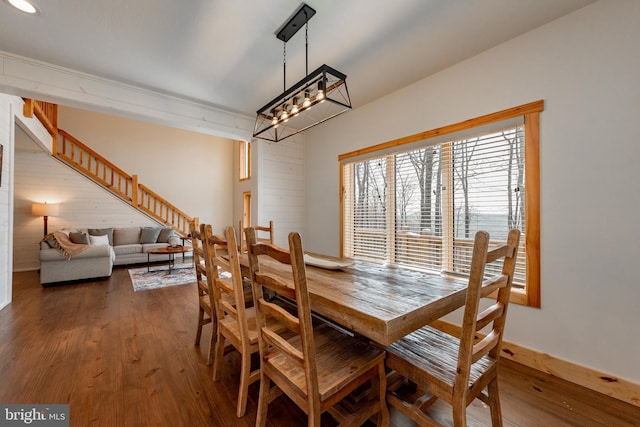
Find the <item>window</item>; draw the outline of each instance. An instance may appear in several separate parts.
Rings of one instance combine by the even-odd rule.
[[[249,141],[239,141],[239,177],[240,181],[246,180],[251,178],[251,146]]]
[[[241,225],[240,227],[241,235],[244,228],[249,227],[251,223],[251,193],[251,191],[243,192],[243,207]]]
[[[411,136],[341,156],[343,256],[454,275],[468,276],[475,231],[486,230],[494,241],[505,241],[509,228],[519,228],[522,234],[513,286],[513,302],[539,307],[539,207],[538,122],[544,104],[540,101],[457,124]]]

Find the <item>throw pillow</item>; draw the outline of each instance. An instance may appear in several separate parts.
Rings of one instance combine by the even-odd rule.
[[[161,227],[143,227],[140,237],[140,243],[145,244],[156,243],[161,231]]]
[[[173,233],[173,231],[172,227],[162,227],[159,235],[157,239],[158,244],[159,243],[168,243],[170,238]]]
[[[91,245],[98,246],[109,246],[109,242],[108,237],[107,235],[99,235],[95,236],[91,235],[89,237]]]
[[[140,243],[141,231],[141,227],[115,227],[113,235],[113,245],[116,246],[138,244]]]
[[[107,228],[103,229],[88,229],[88,232],[90,236],[98,236],[107,235],[108,239],[109,245],[113,245],[113,228]]]
[[[69,234],[69,238],[72,243],[81,244],[86,244],[86,245],[90,244],[90,240],[88,235],[86,233],[82,232],[70,232]]]
[[[50,234],[44,239],[43,240],[49,247],[50,248],[55,248],[56,242],[55,238],[48,236],[52,236],[52,234]]]

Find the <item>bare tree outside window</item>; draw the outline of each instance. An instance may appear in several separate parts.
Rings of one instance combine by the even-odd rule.
[[[509,228],[523,229],[525,208],[522,189],[524,182],[524,139],[522,127],[517,127],[500,131],[354,163],[354,206],[353,211],[354,255],[429,269],[445,269],[463,274],[467,274],[471,253],[471,237],[479,230],[486,230],[497,239],[507,235]],[[443,232],[443,217],[451,217],[452,243],[445,243]],[[393,248],[389,247],[389,214],[393,215]],[[388,213],[388,197],[393,192],[393,211]],[[445,205],[442,198],[451,191],[449,202]],[[452,188],[446,188],[445,174],[451,177],[448,184]],[[447,170],[443,165],[443,156],[448,157]],[[389,164],[394,165],[390,173],[387,168]]]
[[[356,163],[354,169],[354,191],[355,195],[353,224],[354,230],[354,252],[368,259],[384,259],[386,255],[380,248],[386,247],[386,231],[385,233],[387,214],[387,190],[386,161],[383,157]]]
[[[540,305],[539,223],[540,219],[539,114],[543,109],[543,101],[536,102],[406,137],[339,156],[342,166],[341,179],[343,195],[341,224],[343,256],[446,274],[468,275],[473,247],[473,235],[480,229],[490,233],[493,245],[504,240],[510,229],[519,229],[523,234],[513,283],[516,290],[513,300],[536,307]]]

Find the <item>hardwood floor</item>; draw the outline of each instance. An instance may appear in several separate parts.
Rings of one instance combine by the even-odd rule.
[[[211,381],[212,369],[206,365],[205,348],[194,346],[197,312],[197,300],[195,284],[134,293],[126,268],[117,268],[110,279],[45,288],[39,285],[37,272],[14,273],[13,302],[0,312],[0,404],[25,404],[70,403],[71,426],[254,426],[258,386],[254,383],[250,389],[247,416],[237,419],[235,413],[238,384],[239,361],[234,352],[226,356],[222,379],[216,383]],[[640,408],[633,406],[554,378],[504,359],[500,374],[502,410],[506,426],[640,426]],[[280,397],[269,407],[270,426],[286,427],[306,425],[306,416],[285,397]],[[489,411],[477,400],[468,410],[470,426],[490,425]],[[398,413],[392,412],[391,426],[406,427],[414,425]],[[448,407],[436,404],[433,409],[445,419],[449,419]],[[322,423],[328,426],[336,425],[328,416]],[[211,333],[206,326],[203,335]]]

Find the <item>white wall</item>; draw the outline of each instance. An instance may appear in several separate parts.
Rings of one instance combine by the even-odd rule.
[[[39,269],[39,242],[43,235],[43,218],[31,215],[31,206],[33,202],[59,203],[59,216],[48,218],[48,231],[52,232],[61,228],[98,228],[118,226],[149,226],[158,225],[152,219],[123,202],[108,191],[99,187],[94,183],[40,149],[30,151],[18,148],[15,153],[14,219],[13,272]],[[35,146],[24,132],[18,129],[16,133],[17,146],[28,144]],[[27,141],[17,141],[27,137]]]
[[[639,323],[640,291],[638,275],[640,190],[640,142],[640,56],[637,51],[640,38],[640,2],[633,0],[603,0],[376,101],[312,129],[307,135],[307,194],[307,229],[305,245],[308,250],[337,254],[339,250],[338,154],[541,99],[545,100],[545,110],[541,115],[541,272],[542,309],[511,305],[505,339],[529,348],[640,383],[638,364],[640,345],[636,330]]]
[[[235,145],[232,140],[154,124],[61,106],[59,113],[59,126],[130,174],[137,174],[139,182],[147,186],[190,216],[198,217],[201,223],[210,223],[216,230],[232,223],[233,213],[232,198],[235,166],[234,159]]]
[[[288,233],[292,231],[298,231],[303,237],[305,232],[305,172],[304,168],[305,156],[305,142],[303,135],[299,134],[276,143],[263,140],[254,140],[251,144],[252,155],[251,174],[251,179],[239,182],[237,169],[234,175],[236,182],[234,193],[234,227],[236,227],[242,217],[243,199],[243,192],[251,192],[251,225],[268,225],[270,220],[274,220],[274,236],[275,244],[284,247],[288,247]],[[235,164],[237,165],[238,149],[236,145]]]
[[[13,156],[13,137],[14,127],[13,110],[14,106],[11,102],[11,97],[0,94],[0,143],[3,147],[3,152],[1,165],[0,186],[0,308],[6,306],[11,300],[11,273],[12,253],[8,249],[12,244],[12,233],[11,233],[13,217],[12,190],[13,183],[12,172],[13,164],[12,160]]]
[[[96,113],[61,106],[59,113],[59,126],[131,174],[138,174],[140,183],[149,187],[189,215],[198,217],[200,221],[213,224],[215,230],[231,223],[233,209],[230,203],[233,184],[233,142],[227,139]],[[15,169],[13,271],[39,269],[38,242],[43,233],[43,219],[32,216],[30,209],[33,202],[60,203],[60,216],[49,218],[49,232],[64,227],[143,226],[157,224],[152,220],[40,149],[27,134],[18,129],[16,133],[19,148],[15,157]]]
[[[12,249],[14,238],[14,170],[15,135],[19,134],[29,138],[40,146],[46,146],[50,144],[51,138],[40,122],[33,118],[26,118],[22,115],[24,102],[19,98],[0,93],[0,144],[4,145],[2,164],[2,179],[0,187],[0,309],[11,302],[12,292],[12,263],[15,255]]]
[[[283,247],[288,248],[288,233],[292,231],[298,231],[303,237],[305,233],[305,173],[304,169],[305,149],[305,143],[302,135],[297,135],[276,143],[262,140],[255,142],[258,168],[257,180],[257,191],[252,198],[252,207],[258,215],[254,218],[254,224],[267,225],[270,220],[274,220],[274,232],[275,244]]]

